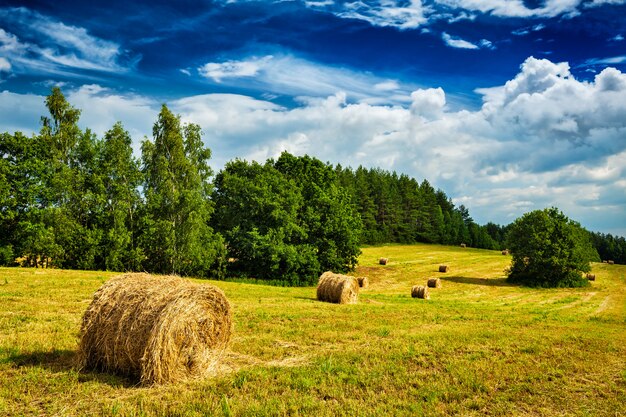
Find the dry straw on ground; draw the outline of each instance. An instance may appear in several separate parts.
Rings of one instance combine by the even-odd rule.
[[[427,286],[431,288],[440,288],[442,287],[441,280],[438,278],[429,278],[427,282]]]
[[[386,265],[388,263],[389,259],[387,258],[380,258],[379,260],[379,264],[382,265]]]
[[[367,277],[357,277],[357,281],[360,288],[368,288],[369,285],[369,281]]]
[[[586,274],[586,278],[590,281],[595,281],[596,277],[595,274]]]
[[[232,314],[230,304],[221,290],[211,285],[195,283],[189,280],[173,276],[154,276],[147,274],[127,274],[110,279],[98,290],[83,317],[80,346],[80,359],[84,368],[111,371],[138,377],[142,384],[159,384],[208,375],[216,365],[231,336],[232,326]]]
[[[439,268],[439,272],[448,272],[449,268],[447,265],[440,265]]]
[[[413,286],[411,291],[411,295],[413,298],[430,299],[430,297],[428,287],[415,285],[416,286]]]
[[[332,273],[334,272],[327,271],[320,276],[317,288],[317,300],[333,303],[344,304],[356,304],[358,301],[359,285],[357,279],[351,276]]]

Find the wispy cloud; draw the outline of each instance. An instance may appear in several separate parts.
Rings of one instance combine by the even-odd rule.
[[[609,65],[614,65],[626,63],[626,55],[622,55],[620,56],[609,57],[601,58],[594,58],[586,60],[581,66],[586,66]]]
[[[479,49],[479,46],[463,39],[454,37],[443,31],[442,36],[443,41],[449,46],[453,48],[464,49]]]
[[[130,59],[125,65],[119,62],[124,58],[124,54],[119,45],[113,42],[90,35],[86,29],[68,25],[34,11],[22,7],[20,8],[0,8],[0,19],[9,26],[19,30],[20,37],[0,27],[0,50],[13,67],[16,72],[41,74],[46,73],[70,75],[79,71],[89,70],[107,72],[126,72],[133,63]]]
[[[230,78],[251,77],[257,75],[273,58],[273,56],[269,55],[261,58],[253,57],[246,60],[230,60],[222,62],[214,62],[206,63],[197,70],[204,77],[213,79],[214,81],[219,82],[226,78]]]
[[[617,35],[609,39],[610,41],[619,42],[623,41],[624,40],[624,36],[621,34],[617,34]]]
[[[415,29],[427,23],[426,13],[430,10],[424,7],[421,0],[375,0],[366,2],[362,1],[336,3],[332,1],[311,1],[305,2],[306,6],[315,9],[330,12],[341,18],[361,20],[369,23],[374,26],[385,27],[394,27],[401,30]]]
[[[410,102],[410,93],[413,86],[400,85],[396,80],[392,80],[338,66],[323,65],[290,55],[277,54],[260,57],[250,57],[238,60],[228,60],[221,62],[210,62],[198,68],[198,73],[209,81],[222,85],[240,88],[254,88],[274,95],[326,97],[341,92],[345,93],[350,100],[394,104]]]

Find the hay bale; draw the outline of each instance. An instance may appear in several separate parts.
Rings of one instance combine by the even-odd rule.
[[[586,274],[586,278],[590,281],[595,281],[595,274],[588,274],[590,273]]]
[[[607,260],[603,260],[602,263],[608,263],[608,261]]]
[[[356,304],[358,301],[359,285],[357,279],[351,276],[332,273],[334,272],[327,271],[320,276],[317,288],[317,299],[320,301],[342,304]]]
[[[465,243],[461,243],[460,246],[462,248],[466,248],[466,244]]]
[[[189,280],[172,276],[154,276],[147,274],[126,274],[107,281],[96,293],[82,320],[79,356],[83,368],[115,372],[137,377],[142,384],[161,384],[203,376],[212,370],[229,341],[232,329],[232,313],[230,304],[221,290],[211,285],[195,283]]]
[[[444,272],[448,272],[449,268],[447,265],[440,265],[439,268],[439,272],[446,273]]]
[[[411,292],[411,296],[414,298],[426,299],[430,299],[428,287],[416,285],[412,287]]]
[[[504,250],[500,253],[502,253],[502,255],[508,255],[509,253],[509,251],[508,250]]]
[[[613,265],[614,263],[614,261],[612,260],[608,260],[608,264]]]
[[[427,282],[427,286],[431,288],[440,288],[442,287],[441,280],[438,278],[429,278]]]
[[[367,288],[369,285],[369,281],[367,277],[357,277],[357,281],[360,288]]]
[[[386,265],[388,263],[389,259],[387,258],[380,258],[379,260],[379,264],[382,265]]]

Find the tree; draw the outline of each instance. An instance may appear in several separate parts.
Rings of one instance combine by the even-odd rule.
[[[208,165],[211,151],[202,145],[200,128],[196,125],[181,126],[180,120],[164,104],[153,127],[154,142],[144,141],[142,148],[143,172],[145,177],[143,185],[146,203],[143,225],[142,245],[146,254],[145,269],[156,272],[218,277],[222,275],[224,262],[224,247],[223,240],[208,224],[214,207],[209,199],[211,188],[209,180],[212,173]]]
[[[241,160],[235,160],[226,164],[225,168],[216,176],[213,198],[216,204],[216,211],[213,220],[216,230],[223,234],[227,242],[228,256],[233,260],[229,264],[229,270],[234,273],[261,279],[278,279],[294,284],[312,283],[319,275],[320,265],[317,259],[315,247],[307,242],[307,234],[299,223],[298,214],[303,204],[302,196],[297,186],[275,169],[270,160],[264,166],[256,162],[249,163]]]
[[[508,280],[526,285],[540,287],[573,287],[587,285],[587,281],[581,274],[590,271],[590,261],[600,260],[597,252],[592,248],[589,233],[581,228],[579,224],[569,219],[555,207],[533,211],[525,214],[514,222],[510,229],[508,237],[508,246],[512,255],[512,265],[508,273]]]

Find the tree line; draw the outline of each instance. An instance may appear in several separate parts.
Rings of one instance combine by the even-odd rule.
[[[345,272],[355,267],[361,244],[430,242],[494,249],[504,248],[508,228],[490,223],[482,227],[474,222],[465,206],[455,206],[442,190],[436,190],[425,180],[420,183],[410,177],[378,169],[334,167],[309,156],[298,157],[285,153],[264,163],[233,160],[215,175],[208,164],[212,153],[203,143],[199,125],[183,123],[164,104],[153,127],[152,140],[142,142],[140,159],[134,156],[130,134],[118,122],[99,139],[90,129],[79,129],[80,110],[71,106],[57,87],[45,100],[49,115],[42,117],[40,133],[29,137],[19,132],[0,134],[0,264],[11,265],[17,262],[25,266],[96,270],[141,271],[219,278],[229,275],[282,280],[290,285],[312,284],[323,270]],[[624,239],[595,233],[592,240],[603,258],[623,261],[626,246]]]

